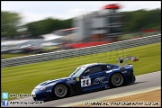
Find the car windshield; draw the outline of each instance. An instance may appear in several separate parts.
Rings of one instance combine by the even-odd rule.
[[[71,77],[79,77],[85,69],[84,67],[78,67],[78,68],[74,70],[70,76]]]

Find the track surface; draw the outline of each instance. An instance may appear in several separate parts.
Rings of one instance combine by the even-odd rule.
[[[46,102],[40,105],[34,105],[36,108],[37,106],[46,107],[54,107],[66,104],[68,104],[81,101],[92,99],[99,98],[107,96],[110,96],[115,94],[119,94],[127,92],[131,92],[132,91],[145,89],[153,87],[161,86],[161,71],[157,71],[159,72],[155,72],[147,74],[136,76],[136,82],[133,84],[120,87],[116,88],[113,88],[109,89],[96,92],[85,94],[75,96],[57,100]],[[29,102],[34,101],[31,98],[28,98],[24,99],[15,100],[13,101],[18,101]],[[27,105],[8,105],[11,107],[16,107],[23,106],[28,107]],[[30,108],[30,106],[32,107],[33,105],[29,105]]]

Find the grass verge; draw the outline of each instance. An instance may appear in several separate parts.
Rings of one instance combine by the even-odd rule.
[[[30,54],[1,54],[1,59],[11,58],[18,57],[32,55]]]

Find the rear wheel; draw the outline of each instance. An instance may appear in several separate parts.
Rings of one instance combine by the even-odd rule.
[[[55,86],[53,91],[54,95],[58,98],[62,98],[66,97],[68,93],[68,89],[66,85],[63,84],[59,84]]]
[[[112,86],[114,87],[118,87],[123,85],[124,81],[124,80],[123,76],[119,73],[116,73],[112,75],[110,81]]]

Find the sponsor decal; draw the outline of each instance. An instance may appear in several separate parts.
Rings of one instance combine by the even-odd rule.
[[[72,79],[67,79],[66,83],[71,84],[76,82],[76,80],[71,78]]]
[[[105,72],[108,73],[109,73],[113,71],[111,70],[107,71]]]
[[[127,71],[123,71],[122,73],[127,73]]]
[[[96,78],[93,82],[93,85],[100,84],[108,83],[108,81],[103,81],[107,78],[104,76]]]

